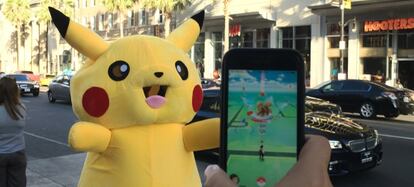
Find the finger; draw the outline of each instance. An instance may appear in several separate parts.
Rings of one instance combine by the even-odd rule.
[[[215,165],[210,165],[206,168],[205,173],[206,179],[205,183],[205,187],[236,187],[236,186],[230,179],[226,173],[222,170],[221,170],[219,166]]]

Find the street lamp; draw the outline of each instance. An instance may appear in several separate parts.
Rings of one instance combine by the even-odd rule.
[[[340,0],[341,18],[341,29],[339,46],[340,52],[340,73],[343,74],[344,72],[344,53],[346,48],[346,44],[344,40],[344,25],[345,27],[344,18],[344,13],[345,9],[351,9],[351,0]],[[346,77],[345,78],[346,80]]]
[[[340,6],[341,12],[341,27],[340,40],[339,44],[340,54],[340,73],[344,73],[344,53],[346,48],[346,44],[344,40],[344,6],[343,1]]]

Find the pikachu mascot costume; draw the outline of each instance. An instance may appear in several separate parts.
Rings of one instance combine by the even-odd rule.
[[[194,64],[190,59],[187,54],[199,35],[204,17],[204,12],[199,13],[187,20],[170,34],[166,39],[150,36],[130,36],[120,39],[109,44],[93,32],[73,21],[56,9],[49,7],[52,20],[65,40],[74,48],[88,58],[87,63],[72,77],[70,92],[74,111],[80,121],[74,124],[70,130],[68,140],[70,145],[74,150],[88,152],[80,178],[78,187],[195,187],[201,185],[194,157],[193,151],[219,147],[219,119],[206,120],[186,125],[194,116],[201,106],[203,95],[199,77]]]

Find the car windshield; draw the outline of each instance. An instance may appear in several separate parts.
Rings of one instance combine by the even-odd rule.
[[[330,82],[332,81],[326,81],[324,82],[323,82],[314,87],[314,89],[319,89],[324,86]]]
[[[14,78],[16,81],[30,81],[29,77],[25,75],[9,75],[8,77]]]

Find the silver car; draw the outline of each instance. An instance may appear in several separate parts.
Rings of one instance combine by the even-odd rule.
[[[48,98],[49,102],[53,103],[54,102],[57,100],[62,100],[70,102],[71,101],[70,92],[70,81],[72,77],[73,76],[67,75],[58,75],[60,76],[56,76],[49,85],[48,96]]]

